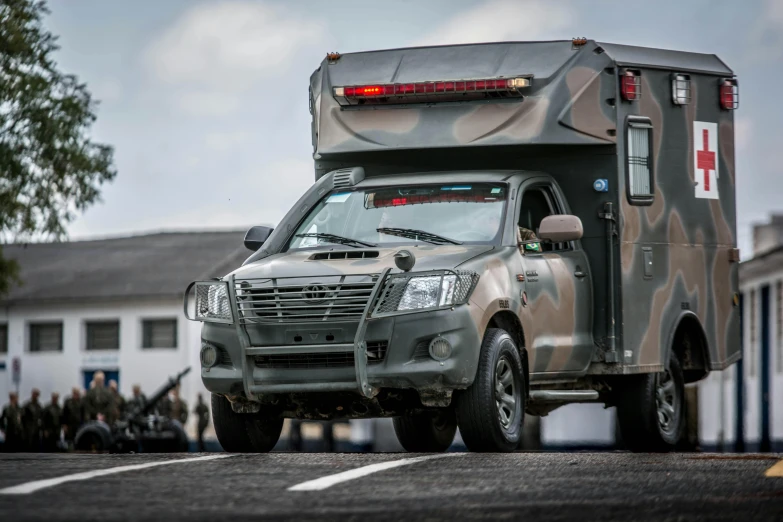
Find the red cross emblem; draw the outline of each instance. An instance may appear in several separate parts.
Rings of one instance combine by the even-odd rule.
[[[699,169],[704,171],[704,191],[710,191],[710,181],[709,172],[715,170],[715,152],[709,150],[709,133],[707,129],[703,129],[702,133],[703,135],[703,150],[697,150],[697,165]]]

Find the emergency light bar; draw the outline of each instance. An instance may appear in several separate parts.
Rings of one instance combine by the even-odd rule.
[[[434,81],[407,83],[360,85],[334,87],[333,91],[336,98],[346,100],[349,104],[362,103],[368,101],[406,102],[429,101],[429,97],[460,99],[482,97],[520,97],[519,89],[531,86],[531,77],[519,77],[517,78],[506,78],[446,81]]]

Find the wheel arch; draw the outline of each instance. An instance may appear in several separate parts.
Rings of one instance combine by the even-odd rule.
[[[505,330],[514,340],[519,350],[522,363],[525,380],[525,397],[529,397],[529,364],[523,327],[519,318],[513,313],[509,311],[497,311],[490,319],[486,328],[499,328]]]
[[[669,334],[665,353],[664,364],[668,365],[672,352],[676,353],[682,368],[686,384],[701,380],[708,374],[710,366],[709,344],[702,324],[697,315],[692,311],[683,311],[678,317]]]

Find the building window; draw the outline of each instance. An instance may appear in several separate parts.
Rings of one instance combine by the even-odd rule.
[[[627,190],[629,201],[634,204],[652,204],[654,194],[652,155],[652,126],[649,119],[636,117],[628,120],[627,129],[627,162],[628,186]]]
[[[86,350],[119,350],[119,321],[96,321],[86,323]]]
[[[40,323],[29,325],[30,341],[30,352],[38,352],[63,351],[62,337],[63,329],[62,323]]]
[[[153,320],[143,320],[143,336],[142,348],[177,348],[177,319],[155,319]]]
[[[8,324],[0,324],[0,354],[8,353]]]
[[[751,289],[749,296],[749,324],[750,338],[748,354],[749,359],[749,376],[754,378],[755,374],[756,359],[757,327],[756,294],[755,289]]]
[[[777,373],[783,373],[783,281],[778,281],[776,285],[776,312],[777,344],[776,369]]]

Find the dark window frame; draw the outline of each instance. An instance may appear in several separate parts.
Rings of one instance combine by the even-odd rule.
[[[9,327],[8,323],[0,323],[0,354],[9,354]]]
[[[630,204],[641,206],[649,206],[654,202],[655,196],[654,129],[650,118],[638,116],[629,116],[626,118],[624,139],[625,143],[625,156],[624,160],[625,168],[626,190],[626,196]],[[650,190],[650,194],[646,195],[633,195],[631,192],[631,179],[629,134],[631,128],[647,128],[648,132],[648,161]]]
[[[167,349],[172,350],[178,349],[178,324],[179,326],[178,318],[174,317],[161,317],[159,318],[146,318],[142,319],[142,331],[141,348],[145,350]],[[152,346],[152,333],[150,329],[153,323],[161,323],[164,322],[169,322],[174,324],[173,333],[173,346]]]
[[[518,227],[523,207],[524,198],[527,193],[534,190],[541,193],[549,206],[549,212],[548,216],[557,215],[565,215],[566,211],[563,202],[560,198],[559,194],[552,182],[546,181],[537,181],[525,187],[525,181],[519,189],[520,196],[515,213],[515,227]],[[540,253],[526,251],[524,255],[539,255],[545,253],[556,253],[572,251],[577,249],[574,241],[555,243],[546,243],[542,241],[541,244],[542,249]],[[545,245],[551,246],[551,249],[544,248]],[[554,247],[562,244],[561,248]],[[538,235],[538,230],[533,231]],[[514,236],[516,238],[516,230]]]
[[[40,322],[32,322],[28,323],[28,332],[29,336],[27,350],[30,353],[52,353],[50,352],[61,353],[64,351],[63,343],[64,331],[64,326],[62,321],[42,321]],[[39,335],[35,328],[48,327],[52,327],[55,326],[59,328],[59,348],[56,350],[40,350]],[[38,349],[34,349],[35,345],[39,347]]]
[[[84,350],[92,352],[95,351],[107,352],[112,351],[118,351],[120,348],[121,330],[120,319],[99,319],[97,320],[86,320],[84,323],[85,327],[85,335]],[[105,325],[116,325],[117,330],[116,333],[116,347],[112,348],[100,348],[92,346],[94,342],[94,338],[91,334],[91,327],[98,326],[103,326]]]

